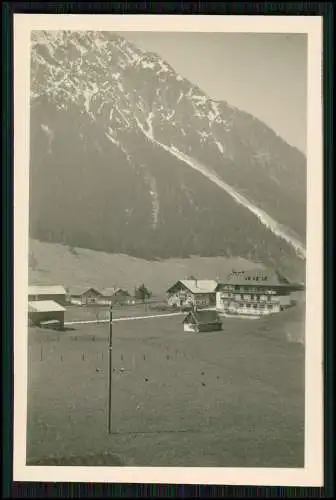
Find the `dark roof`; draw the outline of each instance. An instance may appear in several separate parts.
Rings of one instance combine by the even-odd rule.
[[[121,288],[117,288],[115,291],[115,295],[117,295],[130,296],[129,292],[126,290]]]
[[[257,268],[259,269],[243,270],[232,270],[221,283],[219,286],[227,284],[238,285],[246,285],[251,284],[269,286],[282,286],[295,285],[289,281],[289,280],[276,270],[270,269],[265,269]]]
[[[221,321],[216,311],[210,310],[198,310],[196,311],[192,311],[185,317],[184,322],[188,322],[186,321],[192,319],[198,324],[207,324],[220,323]]]

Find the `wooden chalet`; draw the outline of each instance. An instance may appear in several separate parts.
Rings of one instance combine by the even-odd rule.
[[[291,293],[295,291],[304,290],[303,285],[292,283],[278,272],[271,269],[253,269],[251,270],[234,270],[227,276],[225,280],[217,285],[216,292],[216,309],[226,314],[233,315],[260,316],[279,312],[283,309],[292,305]]]
[[[218,331],[222,329],[222,323],[220,318],[217,312],[213,310],[198,310],[192,309],[183,320],[184,330],[186,332],[201,332]]]
[[[95,288],[91,287],[77,285],[73,286],[67,288],[68,296],[68,301],[73,304],[79,305],[83,305],[94,304],[98,303],[102,296],[101,292]]]
[[[190,307],[194,306],[201,307],[214,307],[216,303],[216,292],[217,282],[213,280],[206,280],[190,279],[188,280],[180,280],[168,289],[166,293],[168,305],[175,307]]]
[[[118,287],[113,287],[111,288],[106,288],[101,291],[101,297],[100,301],[104,303],[108,304],[112,302],[114,304],[122,304],[120,305],[129,304],[131,300],[131,299],[130,295],[128,291]]]

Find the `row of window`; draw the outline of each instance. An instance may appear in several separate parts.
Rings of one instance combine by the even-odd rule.
[[[248,309],[250,308],[257,309],[265,309],[272,310],[274,307],[274,305],[270,304],[251,304],[247,303],[239,304],[240,303],[231,305],[232,308],[232,306],[236,308],[244,308],[244,307]],[[230,307],[230,305],[229,304],[224,304],[224,306],[229,307]]]
[[[259,293],[272,294],[276,294],[276,291],[269,289],[268,290],[252,287],[244,287],[232,286],[228,285],[223,287],[223,290],[232,291],[232,292],[236,291],[252,293]]]
[[[242,278],[242,277],[247,281],[267,281],[268,277],[263,274],[257,274],[253,276],[245,276],[244,278],[244,273],[242,272],[235,272],[237,273],[232,273],[229,277],[229,279],[233,279],[231,280]]]
[[[237,300],[246,300],[259,302],[264,301],[264,302],[268,301],[273,300],[273,297],[268,296],[264,295],[247,295],[239,294],[225,293],[227,294],[222,294],[222,299],[231,298],[233,298]]]

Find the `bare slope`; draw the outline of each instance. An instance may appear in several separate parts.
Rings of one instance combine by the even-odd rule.
[[[243,259],[218,257],[200,257],[194,256],[187,259],[172,259],[157,261],[149,261],[121,254],[112,254],[80,248],[74,248],[59,244],[48,243],[31,240],[30,245],[31,263],[36,264],[29,267],[29,283],[60,283],[68,286],[76,284],[100,287],[119,286],[124,287],[132,291],[135,286],[144,283],[156,294],[164,293],[169,286],[176,281],[192,275],[202,278],[215,279],[222,276],[233,267],[255,267],[255,265]]]

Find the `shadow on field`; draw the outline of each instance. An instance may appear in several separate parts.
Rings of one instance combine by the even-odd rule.
[[[125,464],[123,460],[117,455],[106,452],[101,454],[92,454],[85,456],[78,456],[56,457],[50,457],[37,460],[27,460],[26,465],[29,466],[124,466]]]

